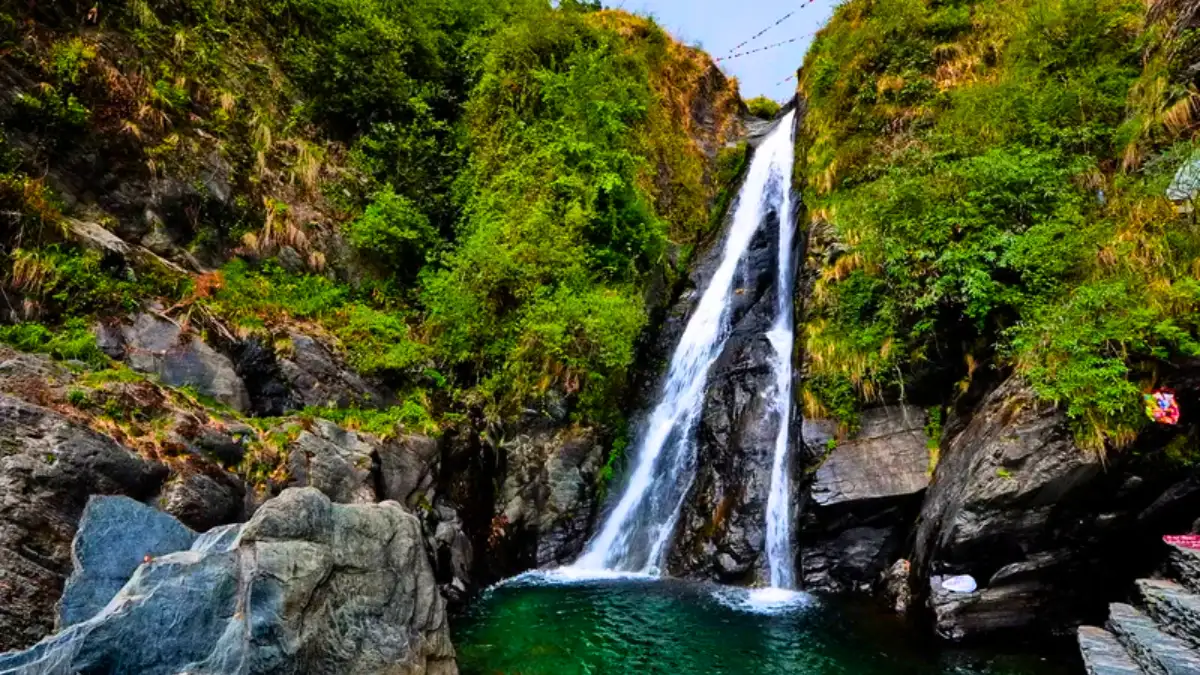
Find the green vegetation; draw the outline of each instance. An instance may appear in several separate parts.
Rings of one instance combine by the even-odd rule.
[[[963,391],[981,363],[1015,367],[1041,396],[1064,406],[1082,443],[1095,449],[1123,446],[1145,423],[1139,391],[1154,384],[1163,365],[1200,354],[1200,227],[1162,196],[1175,171],[1194,151],[1195,88],[1185,71],[1195,36],[1167,34],[1172,15],[1148,24],[1144,4],[1122,0],[947,1],[883,0],[843,4],[808,54],[799,89],[809,102],[800,155],[812,221],[814,254],[826,257],[808,312],[805,339],[813,376],[804,393],[809,412],[829,414],[849,425],[861,403],[888,395],[940,401],[958,392],[945,383],[960,377]]]
[[[389,434],[401,429],[431,433],[468,408],[500,421],[537,407],[545,396],[565,399],[576,421],[618,431],[635,342],[647,324],[644,289],[649,279],[681,274],[666,261],[671,247],[689,252],[711,235],[729,196],[722,190],[744,169],[746,147],[724,150],[715,161],[707,150],[724,146],[740,105],[734,84],[721,77],[705,54],[676,43],[652,21],[602,9],[594,1],[498,0],[275,0],[265,3],[231,3],[208,0],[124,0],[89,13],[37,3],[0,12],[0,47],[30,85],[14,92],[16,104],[0,106],[0,208],[8,226],[0,236],[0,285],[8,311],[0,321],[0,340],[102,366],[86,326],[157,300],[173,319],[226,339],[255,337],[287,356],[289,331],[300,330],[334,346],[353,369],[379,379],[403,401],[390,411],[309,410],[355,427]],[[67,216],[94,221],[133,244],[142,243],[190,271],[189,275],[83,247],[69,234]],[[53,172],[97,189],[99,200],[55,196],[37,176]],[[253,471],[267,477],[280,453],[265,445]],[[92,167],[79,156],[105,156],[111,165]],[[169,195],[150,207],[135,200],[161,193]]]
[[[769,98],[764,96],[760,96],[746,101],[746,105],[750,114],[761,119],[768,120],[773,119],[778,113],[781,108],[780,104]]]

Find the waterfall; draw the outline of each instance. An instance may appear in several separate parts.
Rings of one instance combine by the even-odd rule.
[[[636,445],[635,464],[622,496],[573,569],[659,574],[684,500],[694,479],[696,462],[695,429],[702,407],[710,367],[723,351],[730,328],[730,308],[738,265],[768,213],[775,209],[780,218],[779,285],[779,314],[769,337],[775,347],[777,381],[770,394],[777,402],[772,411],[781,417],[775,455],[768,536],[772,583],[791,584],[786,464],[791,368],[791,259],[792,222],[790,188],[794,151],[793,112],[786,115],[757,148],[738,196],[731,225],[724,244],[720,263],[702,294],[671,360],[663,389]]]
[[[775,321],[767,336],[774,349],[773,369],[775,376],[771,413],[775,418],[778,428],[775,442],[770,489],[767,508],[766,547],[770,585],[775,588],[790,589],[795,588],[795,564],[792,544],[791,519],[789,438],[792,396],[794,328],[793,311],[793,290],[794,272],[792,251],[795,222],[790,185],[791,170],[794,159],[793,128],[789,121],[787,126],[789,140],[786,162],[788,181],[783,187],[778,211],[780,220],[778,250],[777,284]]]

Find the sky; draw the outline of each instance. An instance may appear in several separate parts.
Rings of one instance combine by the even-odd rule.
[[[687,44],[700,47],[715,57],[728,56],[733,48],[794,10],[796,14],[738,51],[744,51],[794,38],[801,38],[795,43],[718,63],[727,74],[738,78],[744,99],[764,95],[782,102],[791,97],[795,87],[794,79],[784,82],[801,64],[814,34],[829,19],[838,0],[770,0],[604,0],[604,6],[652,16],[677,39]]]

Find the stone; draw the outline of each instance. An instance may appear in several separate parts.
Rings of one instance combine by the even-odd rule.
[[[472,586],[472,568],[474,561],[474,550],[469,537],[464,530],[463,522],[455,509],[443,500],[439,500],[430,513],[429,522],[433,527],[427,525],[426,530],[430,548],[433,552],[433,558],[435,574],[442,592],[452,606],[462,606],[467,602]]]
[[[1086,672],[1090,675],[1144,675],[1144,671],[1135,663],[1118,641],[1111,633],[1100,628],[1088,626],[1080,626],[1077,632],[1077,639],[1083,658]]]
[[[564,564],[574,559],[585,545],[596,515],[596,474],[600,470],[603,449],[590,428],[569,428],[564,430],[535,429],[529,434],[520,434],[500,445],[508,460],[508,470],[497,500],[497,513],[508,525],[508,540],[519,548],[501,553],[517,567],[542,567]]]
[[[373,503],[377,501],[375,480],[372,473],[374,446],[355,432],[346,430],[327,420],[317,419],[290,444],[288,449],[289,487],[315,487],[337,503]]]
[[[1143,605],[1149,614],[1163,630],[1186,642],[1194,649],[1200,649],[1200,597],[1172,581],[1149,579],[1140,579],[1135,582]]]
[[[376,450],[380,477],[381,499],[390,499],[414,508],[422,499],[427,506],[431,501],[440,455],[439,443],[434,438],[418,435],[405,435],[395,440],[381,443]]]
[[[911,589],[909,583],[909,578],[911,571],[911,563],[905,559],[899,559],[881,577],[882,594],[890,608],[898,614],[906,614],[911,603]]]
[[[806,589],[830,591],[870,591],[889,566],[897,562],[919,507],[920,499],[929,482],[929,453],[924,411],[914,406],[902,405],[868,409],[861,414],[861,430],[852,439],[835,440],[836,424],[824,419],[805,420],[801,432],[807,458],[819,462],[807,490],[807,499],[797,526],[802,578]]]
[[[1149,617],[1131,606],[1114,602],[1110,607],[1108,628],[1117,638],[1136,663],[1148,672],[1169,675],[1194,675],[1200,672],[1200,654],[1189,648],[1187,644],[1175,637],[1162,632]]]
[[[155,557],[190,548],[197,534],[169,515],[127,497],[92,497],[85,508],[72,548],[74,571],[67,581],[59,606],[57,630],[61,630],[91,618],[101,611],[122,588],[147,556]]]
[[[366,505],[336,505],[315,489],[290,489],[264,504],[248,524],[201,537],[189,548],[140,564],[120,592],[96,615],[45,640],[26,651],[0,655],[0,672],[23,675],[57,672],[98,672],[120,662],[122,671],[146,675],[259,673],[454,675],[457,671],[445,611],[426,553],[419,521],[395,502]]]
[[[144,459],[114,441],[54,412],[0,393],[0,650],[22,648],[40,639],[53,628],[55,607],[71,568],[71,544],[89,497],[96,494],[126,495],[140,501],[154,497],[169,473],[165,466]]]
[[[1168,557],[1168,566],[1176,579],[1193,592],[1200,593],[1200,551],[1173,545],[1168,545],[1169,550]]]
[[[235,476],[218,473],[188,472],[173,477],[164,488],[159,500],[162,509],[192,529],[203,532],[218,526],[240,521],[244,517],[246,492],[244,484]]]
[[[204,343],[200,336],[185,331],[176,323],[149,311],[136,316],[131,324],[120,327],[124,358],[133,370],[156,374],[164,384],[171,386],[192,386],[200,393],[210,397],[240,412],[247,412],[250,408],[249,393],[230,360]],[[108,349],[117,349],[111,343]]]
[[[818,469],[810,491],[812,501],[818,506],[829,506],[855,501],[862,501],[915,494],[926,488],[930,480],[928,439],[924,432],[925,416],[922,410],[914,406],[904,405],[866,410],[861,416],[861,430],[853,439],[839,443]]]
[[[383,395],[350,369],[345,366],[322,344],[310,336],[292,332],[289,336],[291,347],[290,354],[279,358],[280,374],[289,386],[300,407],[322,407],[326,406],[347,407],[357,406],[372,407],[380,405],[384,400]]]
[[[1066,628],[1097,577],[1096,543],[1107,531],[1120,531],[1121,518],[1099,513],[1090,500],[1105,488],[1100,457],[1077,448],[1063,414],[1053,406],[1041,403],[1035,393],[1017,379],[1011,379],[990,392],[959,432],[943,440],[941,458],[923,504],[917,528],[913,561],[915,579],[926,579],[936,575],[969,574],[985,583],[977,593],[952,597],[918,588],[922,597],[928,596],[938,634],[958,638],[999,630]]]

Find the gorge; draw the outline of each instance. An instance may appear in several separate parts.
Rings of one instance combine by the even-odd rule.
[[[846,0],[812,41],[788,101],[749,100],[706,51],[677,41],[653,20],[581,0],[349,0],[41,2],[0,2],[0,674],[113,673],[670,673],[1118,675],[1200,672],[1200,554],[1162,536],[1200,533],[1200,233],[1193,203],[1200,192],[1200,11],[1184,0]],[[1175,420],[1145,408],[1153,393],[1175,401]]]

